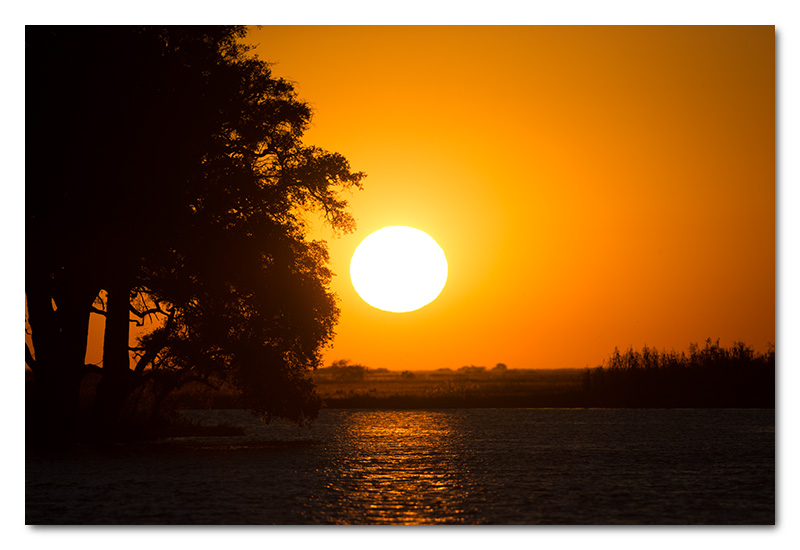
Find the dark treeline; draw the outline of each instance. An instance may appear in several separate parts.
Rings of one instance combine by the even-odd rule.
[[[709,339],[702,348],[696,344],[690,345],[688,353],[662,352],[645,346],[641,352],[630,349],[622,353],[616,348],[605,365],[585,371],[583,381],[583,400],[585,406],[596,407],[719,407],[723,408],[754,407],[774,408],[775,402],[775,351],[772,343],[765,354],[755,353],[753,349],[739,341],[728,349]]]
[[[617,348],[601,366],[590,369],[531,370],[506,368],[502,365],[490,370],[478,367],[466,367],[456,370],[445,369],[424,373],[383,373],[361,366],[349,366],[341,362],[319,371],[316,380],[326,408],[517,408],[565,407],[652,408],[775,408],[775,350],[771,343],[766,353],[755,353],[752,348],[739,341],[728,349],[709,339],[702,347],[694,343],[684,352],[662,352],[646,346],[640,351],[632,349],[622,352]]]

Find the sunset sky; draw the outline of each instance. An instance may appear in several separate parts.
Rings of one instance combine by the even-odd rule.
[[[778,249],[778,398],[782,422],[797,417],[797,274],[797,101],[797,10],[784,0],[741,3],[693,0],[532,3],[359,3],[355,10],[344,2],[191,4],[142,1],[134,7],[93,2],[45,2],[11,4],[2,38],[8,77],[6,152],[13,169],[4,200],[7,246],[24,263],[23,228],[25,89],[24,45],[24,24],[128,24],[150,22],[201,24],[243,21],[289,23],[644,23],[777,24],[773,26],[703,27],[390,27],[264,26],[249,33],[260,57],[274,63],[274,75],[289,79],[316,112],[305,142],[344,154],[354,169],[367,172],[363,190],[347,196],[359,229],[340,238],[319,227],[314,236],[328,241],[341,313],[333,346],[325,352],[325,361],[348,359],[374,368],[429,369],[505,363],[510,368],[596,367],[616,346],[684,350],[689,343],[718,337],[724,346],[740,338],[760,351],[776,339],[776,243]],[[438,300],[417,311],[395,315],[364,304],[350,284],[349,259],[362,238],[387,225],[410,225],[429,232],[444,248],[450,267],[448,282]],[[558,529],[536,534],[538,540],[585,545],[588,536],[619,548],[665,548],[696,543],[696,530],[673,530],[664,538]],[[11,269],[6,297],[5,348],[22,353],[18,340],[24,273]],[[779,477],[779,518],[796,517],[796,469],[783,468]],[[5,516],[23,526],[24,477],[20,468],[6,468],[8,486],[18,488]],[[23,450],[23,392],[11,392],[7,416]],[[778,463],[790,464],[798,452],[795,431],[779,429]],[[468,547],[499,543],[497,530],[448,535]],[[230,542],[230,532],[204,532],[190,541],[197,549]],[[731,548],[751,548],[757,533],[713,534]],[[778,52],[778,159],[775,155],[775,40]],[[784,521],[766,536],[792,539],[795,523]],[[274,541],[297,544],[299,532],[291,530],[270,534]],[[140,547],[143,539],[110,535],[117,547]],[[408,548],[402,536],[374,540],[385,548]],[[86,361],[100,361],[99,337]]]
[[[264,26],[248,35],[260,57],[274,63],[274,75],[294,81],[300,97],[312,105],[316,115],[304,141],[345,155],[354,169],[367,172],[364,189],[348,196],[359,230],[337,239],[327,228],[316,228],[314,235],[328,241],[342,313],[333,347],[326,352],[326,362],[344,358],[373,368],[426,369],[505,363],[510,368],[596,367],[618,345],[681,351],[690,343],[718,337],[724,346],[741,339],[762,352],[775,338],[774,26],[707,27],[510,27]],[[387,225],[409,225],[427,232],[443,247],[449,263],[448,281],[438,300],[410,313],[388,313],[365,304],[354,291],[349,278],[349,260],[361,239]]]

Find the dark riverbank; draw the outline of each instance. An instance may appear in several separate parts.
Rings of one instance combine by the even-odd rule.
[[[656,369],[560,369],[488,371],[453,371],[405,372],[365,369],[358,371],[331,372],[328,368],[315,372],[315,383],[325,409],[349,409],[556,408],[775,408],[774,366],[756,369],[730,369],[721,373],[678,369],[671,373]],[[238,408],[235,396],[222,393],[215,394],[198,385],[177,393],[169,405],[179,409],[218,408]]]
[[[456,370],[442,369],[430,372],[393,372],[379,369],[375,370],[356,365],[340,365],[317,371],[316,380],[325,405],[330,408],[572,408],[577,407],[600,408],[775,408],[775,356],[772,348],[765,354],[756,354],[741,342],[728,349],[708,340],[703,348],[692,344],[687,353],[662,352],[646,347],[639,351],[614,352],[602,366],[592,369],[517,370],[500,365],[490,370],[472,366]]]

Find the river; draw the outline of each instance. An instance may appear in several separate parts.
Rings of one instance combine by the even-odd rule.
[[[131,525],[316,524],[654,524],[773,524],[775,520],[775,419],[774,410],[682,409],[450,409],[446,410],[325,410],[310,428],[298,428],[282,423],[263,424],[243,411],[185,411],[185,416],[197,423],[242,425],[246,435],[230,437],[190,437],[96,448],[84,447],[61,453],[26,453],[26,524],[127,524]]]

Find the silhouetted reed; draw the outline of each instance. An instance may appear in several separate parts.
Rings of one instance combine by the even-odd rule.
[[[703,348],[691,343],[688,353],[662,352],[645,346],[641,352],[630,349],[622,353],[616,348],[605,365],[584,371],[583,386],[585,405],[592,407],[721,407],[725,408],[754,407],[774,408],[775,402],[775,351],[772,343],[765,354],[755,353],[752,348],[739,341],[729,348],[725,348],[708,338]]]

